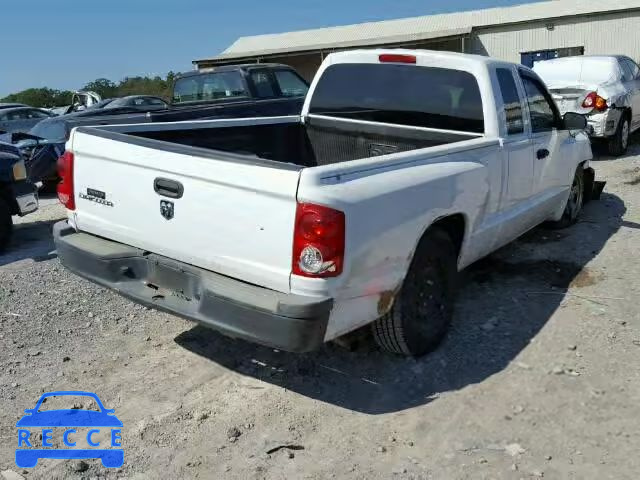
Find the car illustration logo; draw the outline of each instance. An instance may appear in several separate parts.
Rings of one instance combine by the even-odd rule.
[[[174,216],[174,203],[170,201],[165,200],[161,200],[160,203],[160,212],[163,217],[167,220],[171,220]]]
[[[34,468],[40,458],[57,459],[100,459],[105,468],[120,468],[124,462],[124,455],[121,443],[121,428],[123,424],[114,414],[114,409],[106,409],[95,393],[80,391],[58,391],[43,394],[33,409],[25,409],[26,414],[17,422],[18,432],[18,447],[15,452],[15,463],[19,468]],[[63,396],[91,397],[99,407],[99,411],[80,409],[59,409],[44,411],[39,411],[43,403],[50,397],[65,397]],[[60,434],[56,441],[61,440],[67,448],[54,448],[54,430]],[[72,448],[85,439],[90,448]],[[108,442],[102,439],[107,432],[110,449],[102,448]],[[76,429],[88,429],[85,436]],[[41,437],[37,434],[41,428]]]

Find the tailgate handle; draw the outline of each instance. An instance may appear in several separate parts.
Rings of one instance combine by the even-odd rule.
[[[177,199],[183,196],[184,189],[182,184],[174,180],[159,177],[154,180],[154,191],[160,195],[168,197]]]

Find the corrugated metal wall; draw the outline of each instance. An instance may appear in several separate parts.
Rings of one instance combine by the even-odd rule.
[[[520,62],[520,54],[526,52],[584,46],[586,55],[595,54],[624,54],[640,62],[640,11],[612,14],[605,14],[580,17],[570,20],[551,20],[533,24],[523,24],[489,28],[473,32],[467,52],[482,54],[514,62]],[[553,25],[553,31],[547,28],[548,23]]]

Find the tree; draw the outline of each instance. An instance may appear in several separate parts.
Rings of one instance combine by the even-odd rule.
[[[86,84],[82,89],[88,91],[93,91],[99,94],[104,99],[118,96],[117,94],[118,90],[118,86],[110,80],[104,78],[100,78]]]
[[[86,84],[82,89],[97,92],[103,99],[121,97],[129,95],[151,95],[161,97],[167,100],[171,100],[173,85],[177,74],[171,71],[163,78],[159,76],[151,77],[136,76],[132,77],[126,77],[117,83],[105,78],[100,78]],[[32,88],[13,94],[1,99],[0,102],[22,103],[36,107],[51,107],[69,105],[71,101],[72,91],[63,90],[63,91],[46,88]]]
[[[0,102],[15,103],[23,103],[31,106],[38,107],[47,108],[66,105],[70,103],[72,95],[72,91],[63,91],[46,88],[32,88],[13,94],[12,94],[0,99]]]

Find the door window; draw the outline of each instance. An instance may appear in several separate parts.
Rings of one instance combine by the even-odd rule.
[[[521,75],[523,82],[527,101],[529,108],[532,133],[550,131],[560,125],[560,118],[557,109],[550,96],[540,81],[526,75]]]
[[[24,110],[16,110],[18,111],[13,111],[8,113],[8,120],[11,121],[25,120],[29,118],[28,113],[28,111]]]
[[[524,127],[523,115],[521,101],[512,72],[508,69],[499,67],[496,71],[503,102],[503,109],[505,114],[507,130],[507,134],[511,135],[523,133]]]
[[[43,111],[33,109],[35,110],[29,110],[27,114],[27,118],[32,119],[39,119],[48,118],[52,115],[50,115]]]

